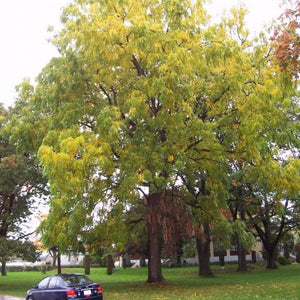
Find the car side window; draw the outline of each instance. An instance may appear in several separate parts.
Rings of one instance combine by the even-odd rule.
[[[57,286],[57,280],[58,282],[57,278],[58,279],[57,277],[52,277],[50,280],[49,284],[49,288],[56,288]]]
[[[57,282],[56,283],[57,287],[65,287],[66,285],[64,281],[61,277],[57,277]]]
[[[40,289],[44,289],[48,287],[49,279],[51,278],[48,277],[46,278],[39,282],[41,283],[38,284],[38,288]]]

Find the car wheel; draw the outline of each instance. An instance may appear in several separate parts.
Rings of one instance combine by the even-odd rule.
[[[33,300],[33,299],[30,295],[29,298],[28,296],[26,300]]]

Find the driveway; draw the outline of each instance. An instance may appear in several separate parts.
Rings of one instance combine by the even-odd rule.
[[[25,298],[26,297],[23,298],[11,296],[8,296],[0,295],[0,300],[24,300]]]

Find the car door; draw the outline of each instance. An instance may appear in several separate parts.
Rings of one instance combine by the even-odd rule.
[[[54,276],[56,277],[52,277],[49,283],[49,293],[51,290],[51,299],[49,296],[49,300],[63,300],[67,299],[66,293],[66,289],[63,280],[58,276]]]
[[[34,294],[33,292],[34,298],[36,300],[43,300],[48,299],[46,294],[50,278],[51,277],[47,277],[42,280],[41,280],[37,286],[34,290]]]

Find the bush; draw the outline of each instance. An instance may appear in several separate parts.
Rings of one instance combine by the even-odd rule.
[[[99,263],[100,267],[106,267],[107,265],[107,258],[106,257],[102,257],[99,259]]]
[[[6,269],[8,272],[12,272],[29,271],[41,271],[41,266],[37,265],[33,265],[35,266],[7,266]],[[47,271],[51,270],[51,266],[47,265],[45,267],[46,272]]]
[[[279,256],[278,259],[278,263],[281,265],[288,265],[292,263],[292,260],[287,258],[283,256]]]

